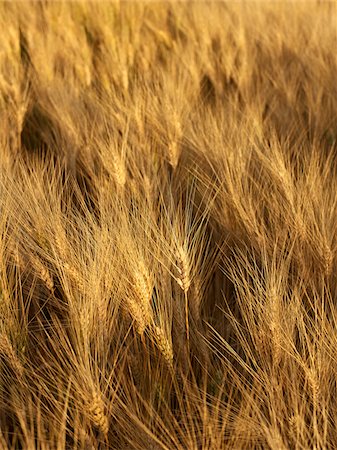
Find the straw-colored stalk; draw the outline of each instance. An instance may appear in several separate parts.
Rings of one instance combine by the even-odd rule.
[[[201,304],[203,296],[203,289],[201,280],[199,276],[195,276],[193,280],[192,291],[192,299],[190,308],[196,322],[196,323],[200,321],[200,312]]]
[[[322,261],[322,268],[325,275],[328,276],[331,274],[334,256],[333,253],[327,244],[326,244],[323,246],[321,259]]]
[[[95,443],[93,438],[87,431],[80,428],[78,431],[79,436],[79,440],[81,444],[85,450],[96,450]]]

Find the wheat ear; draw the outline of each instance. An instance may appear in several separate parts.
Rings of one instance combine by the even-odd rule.
[[[34,258],[32,261],[33,266],[35,269],[38,275],[45,284],[49,291],[52,293],[54,292],[54,283],[49,271],[44,265],[38,258]]]
[[[119,187],[123,188],[126,182],[126,171],[125,164],[121,157],[117,155],[115,155],[113,164],[114,172],[114,177],[116,182]]]
[[[0,338],[0,353],[2,353],[7,359],[13,370],[20,378],[23,376],[24,370],[21,362],[16,354],[10,341],[8,337],[5,333],[1,333]]]
[[[91,403],[88,407],[88,411],[90,419],[95,426],[97,428],[101,431],[104,436],[107,436],[109,428],[109,420],[105,413],[104,404],[100,395],[96,391],[92,397]]]
[[[15,248],[11,246],[11,253],[16,267],[21,270],[25,270],[24,269],[26,265],[24,260],[17,246]]]
[[[64,263],[64,266],[63,266],[67,274],[73,281],[77,286],[81,293],[85,292],[85,286],[82,278],[76,269],[67,263]]]
[[[177,282],[184,292],[185,300],[185,322],[187,339],[189,340],[189,331],[188,308],[188,298],[187,294],[191,284],[191,278],[190,263],[187,252],[185,250],[182,246],[179,246],[177,250],[177,261],[179,276],[177,279]]]
[[[152,292],[153,289],[149,273],[144,264],[140,264],[139,268],[135,270],[133,278],[134,280],[134,294],[129,299],[128,304],[131,315],[135,321],[137,326],[137,332],[142,336],[146,328],[146,327],[150,325],[152,320],[152,310],[151,306]]]
[[[174,168],[172,169],[176,169],[177,166],[179,161],[180,152],[178,146],[178,144],[176,140],[173,140],[169,143],[168,148],[169,164]]]
[[[174,358],[173,352],[172,345],[169,341],[164,332],[163,329],[158,326],[154,326],[153,329],[153,334],[158,348],[167,363],[167,364],[171,369],[173,366],[173,356]]]
[[[184,248],[181,246],[177,248],[177,264],[179,276],[177,279],[177,281],[182,290],[187,293],[190,287],[191,283],[190,263],[189,260],[187,253]]]
[[[319,381],[316,370],[312,369],[313,368],[308,368],[306,371],[306,377],[310,386],[314,403],[317,403],[317,401],[319,397],[319,389],[320,391],[319,385]]]
[[[79,312],[79,316],[81,331],[82,329],[83,336],[85,340],[90,336],[92,327],[91,328],[92,323],[90,319],[90,311],[87,311],[87,309],[83,307],[82,308]]]

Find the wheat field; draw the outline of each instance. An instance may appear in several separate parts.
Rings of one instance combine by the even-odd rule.
[[[137,2],[1,1],[0,5],[0,450],[114,449],[119,450],[223,450],[227,449],[320,450],[337,448],[337,116],[336,3],[327,1]]]

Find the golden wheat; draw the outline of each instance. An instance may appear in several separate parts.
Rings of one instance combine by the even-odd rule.
[[[152,330],[158,348],[165,359],[169,367],[173,368],[173,358],[174,358],[172,346],[168,339],[165,335],[163,329],[157,326],[154,326]]]
[[[54,283],[51,275],[47,267],[37,258],[33,258],[32,263],[32,264],[35,269],[37,274],[45,284],[51,293],[54,291]]]
[[[12,368],[15,374],[20,378],[22,377],[24,373],[24,369],[22,363],[15,352],[11,343],[8,337],[5,333],[2,332],[0,338],[0,353],[6,357],[7,361]]]
[[[88,412],[91,419],[96,427],[102,432],[106,437],[109,430],[109,422],[108,418],[105,414],[104,409],[104,404],[100,396],[96,392],[93,396],[92,400],[88,406]]]
[[[0,3],[0,449],[128,449],[137,450],[314,449],[335,449],[337,440],[337,411],[335,405],[337,326],[336,242],[337,236],[337,173],[336,2],[253,2],[155,2],[29,1]]]

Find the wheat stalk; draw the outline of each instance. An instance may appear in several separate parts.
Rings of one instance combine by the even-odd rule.
[[[203,288],[200,276],[196,276],[193,280],[193,287],[192,296],[191,307],[191,311],[194,316],[194,321],[195,319],[196,323],[200,321],[200,309],[203,296]]]
[[[272,355],[275,366],[278,366],[281,358],[281,349],[282,335],[280,327],[280,313],[279,304],[280,300],[277,293],[272,287],[268,293],[268,297],[270,312],[270,323],[269,327],[271,334],[271,341],[273,348]]]

